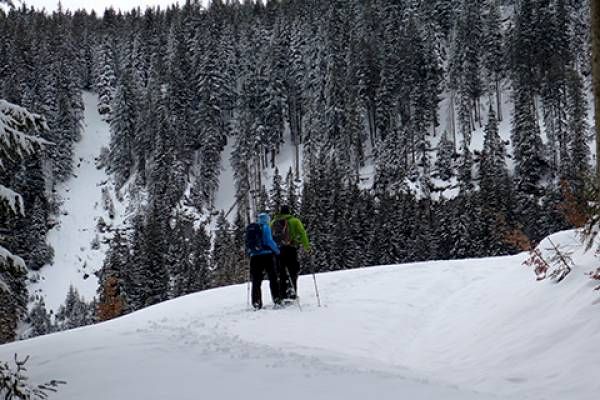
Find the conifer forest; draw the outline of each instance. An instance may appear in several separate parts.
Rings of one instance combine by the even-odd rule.
[[[522,251],[514,236],[536,243],[549,234],[576,226],[566,210],[585,204],[594,167],[593,112],[589,0],[220,0],[206,4],[189,0],[178,6],[120,11],[108,9],[102,13],[61,10],[46,13],[23,5],[0,13],[0,342],[15,340],[21,321],[33,326],[32,336],[93,323],[200,290],[248,281],[248,263],[244,250],[244,228],[261,211],[274,212],[284,203],[305,223],[314,251],[301,257],[303,273],[422,261],[509,255]],[[96,298],[84,299],[72,287],[62,308],[53,316],[27,288],[33,273],[52,264],[54,251],[45,238],[60,217],[62,200],[55,189],[76,174],[74,147],[83,134],[84,92],[95,93],[98,111],[110,126],[110,144],[94,162],[114,184],[115,198],[107,194],[104,208],[111,209],[116,201],[127,205],[126,223],[117,226],[108,218],[97,225],[107,246],[103,267],[93,272],[99,281]],[[224,205],[215,198],[222,185],[231,185],[231,197]],[[224,167],[233,170],[233,181],[222,180]]]

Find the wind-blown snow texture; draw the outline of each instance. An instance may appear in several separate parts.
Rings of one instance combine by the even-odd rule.
[[[291,399],[474,399],[546,399],[577,400],[596,399],[600,388],[597,378],[600,356],[596,344],[600,339],[597,293],[591,290],[593,283],[583,274],[595,261],[579,247],[574,258],[579,267],[559,285],[548,282],[537,283],[531,270],[520,265],[526,255],[487,259],[433,262],[372,268],[324,274],[317,276],[324,307],[317,308],[311,276],[300,277],[301,312],[295,306],[280,310],[246,311],[246,285],[221,288],[183,297],[105,323],[0,346],[0,359],[10,359],[14,353],[33,355],[28,365],[33,382],[56,378],[69,381],[53,399],[196,399],[200,397],[226,399],[284,398]],[[578,243],[572,232],[561,232],[551,239],[564,245]],[[263,296],[268,293],[265,282]]]

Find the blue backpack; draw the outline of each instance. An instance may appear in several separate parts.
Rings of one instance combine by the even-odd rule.
[[[246,227],[245,238],[246,251],[251,255],[258,253],[264,250],[263,235],[262,228],[260,224],[256,223],[251,223]]]

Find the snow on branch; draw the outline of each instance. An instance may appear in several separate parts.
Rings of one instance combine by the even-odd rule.
[[[19,269],[26,270],[26,264],[22,258],[13,254],[8,250],[0,245],[0,264],[5,263],[12,263],[15,267]],[[0,275],[0,290],[8,293],[12,292],[9,286],[2,280]]]
[[[24,108],[0,99],[0,153],[4,157],[11,158],[11,150],[15,152],[18,157],[22,158],[24,155],[32,153],[38,145],[47,145],[52,143],[40,138],[24,133],[30,131],[47,131],[48,127],[44,118],[40,115],[29,112]],[[4,167],[0,159],[0,168]]]
[[[24,206],[22,196],[15,192],[11,189],[1,184],[0,185],[0,201],[3,201],[7,203],[9,208],[16,214],[18,213],[24,214]]]
[[[24,108],[0,99],[0,170],[3,170],[5,166],[2,161],[3,159],[19,160],[25,155],[30,154],[38,147],[42,145],[47,145],[51,143],[41,138],[35,137],[25,132],[45,131],[49,129],[44,118],[40,115],[29,112]],[[12,190],[0,184],[0,202],[7,203],[9,208],[17,214],[17,207],[22,214],[24,210],[21,196]]]
[[[16,266],[24,270],[26,269],[26,265],[24,261],[21,257],[15,255],[5,248],[1,246],[0,247],[0,262],[11,262]]]

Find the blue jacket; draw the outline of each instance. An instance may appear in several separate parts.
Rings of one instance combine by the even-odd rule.
[[[265,249],[251,254],[252,256],[275,253],[277,255],[281,254],[277,245],[274,241],[272,236],[272,232],[270,226],[270,219],[269,215],[265,213],[258,214],[258,222],[261,226],[263,236],[262,241],[266,248]]]

